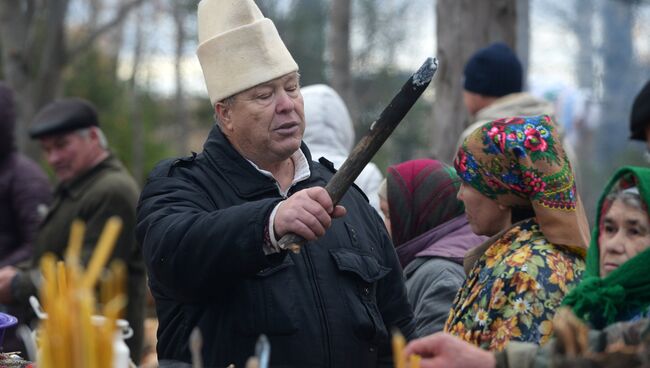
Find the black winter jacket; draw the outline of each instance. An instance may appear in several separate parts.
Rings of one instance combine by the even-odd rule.
[[[162,162],[152,172],[142,193],[138,209],[137,239],[141,242],[159,319],[157,358],[189,362],[191,358],[188,342],[192,329],[198,325],[203,335],[203,357],[205,366],[224,367],[232,363],[241,368],[254,352],[255,341],[260,334],[266,334],[271,342],[271,367],[365,367],[392,366],[389,331],[393,326],[398,328],[408,337],[414,333],[413,315],[407,300],[401,270],[392,245],[379,217],[358,190],[349,190],[340,203],[347,208],[347,215],[335,221],[323,237],[304,246],[300,254],[285,252],[265,257],[262,247],[265,230],[272,209],[282,199],[275,181],[261,174],[234,149],[216,126],[211,132],[202,153],[189,158]],[[289,194],[311,186],[324,186],[331,175],[322,165],[311,162],[311,177],[292,188]],[[301,148],[310,161],[309,153],[304,143]]]

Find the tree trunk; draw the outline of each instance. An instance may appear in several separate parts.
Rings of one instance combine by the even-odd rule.
[[[177,148],[179,154],[184,155],[188,154],[188,137],[190,128],[187,114],[187,110],[184,95],[183,75],[182,66],[183,54],[187,38],[185,30],[185,12],[181,1],[175,0],[172,6],[173,16],[176,34],[175,43],[175,58],[174,62],[175,82],[175,93],[174,104],[175,108],[174,115],[174,125],[178,133]]]
[[[144,18],[139,10],[136,14],[136,27],[135,42],[133,52],[133,61],[131,75],[129,81],[129,112],[132,131],[132,174],[135,180],[141,185],[144,183],[144,146],[145,142],[144,135],[144,124],[139,107],[137,87],[137,77],[139,70],[143,46],[143,27],[142,22]]]
[[[639,67],[634,60],[634,50],[632,37],[634,14],[634,6],[628,2],[606,1],[602,5],[600,15],[603,28],[603,45],[600,53],[603,57],[603,74],[602,123],[598,133],[597,144],[600,153],[599,162],[605,172],[609,172],[620,164],[617,160],[626,144],[629,133],[627,122],[630,107],[635,95],[644,81],[637,72]],[[623,120],[626,124],[621,124]]]
[[[350,52],[350,44],[349,40],[350,36],[351,0],[332,0],[330,12],[330,29],[328,39],[328,48],[330,52],[330,61],[332,69],[331,83],[332,87],[340,94],[345,102],[350,104],[352,99],[351,71],[350,65],[351,61]]]
[[[530,31],[530,5],[529,0],[517,0],[516,7],[516,53],[521,62],[524,76],[526,76],[529,67]],[[524,77],[524,88],[527,88],[527,79]]]
[[[44,46],[39,50],[35,50],[33,30],[33,23],[37,10],[35,1],[28,1],[22,6],[17,6],[13,0],[1,0],[0,5],[0,41],[3,46],[3,71],[7,82],[14,91],[18,102],[17,111],[16,140],[19,150],[36,159],[39,155],[38,146],[28,140],[27,129],[32,118],[38,109],[55,95],[60,85],[61,68],[65,60],[65,54],[61,51],[64,46],[64,34],[63,27],[68,0],[52,0],[48,2],[45,24],[45,35]]]
[[[437,20],[437,57],[439,61],[439,69],[436,77],[435,98],[433,109],[433,121],[432,154],[439,159],[449,163],[455,153],[457,139],[470,122],[462,98],[462,80],[464,64],[476,50],[496,41],[503,41],[515,49],[517,44],[517,0],[496,0],[492,1],[476,0],[438,0],[436,8]]]
[[[594,0],[577,0],[574,9],[576,17],[572,25],[578,39],[578,51],[576,65],[578,84],[580,88],[590,91],[593,91],[594,71],[594,66],[593,59],[595,54],[593,38],[593,18],[595,9]]]
[[[3,75],[9,86],[13,88],[16,98],[17,104],[16,109],[18,121],[16,125],[16,137],[15,141],[21,150],[25,147],[27,134],[26,130],[26,126],[22,121],[22,117],[30,106],[25,106],[24,102],[31,100],[30,92],[28,82],[28,75],[30,68],[29,62],[24,53],[24,47],[28,34],[27,29],[28,21],[33,15],[34,9],[28,5],[24,7],[16,6],[15,2],[11,0],[2,0],[0,3],[0,44],[2,45]]]
[[[0,0],[0,41],[2,45],[3,71],[7,82],[14,91],[18,102],[17,110],[16,141],[19,149],[35,159],[40,155],[36,145],[27,139],[27,128],[37,110],[60,94],[61,84],[64,69],[77,55],[88,49],[97,38],[117,25],[123,20],[127,13],[146,0],[133,0],[120,6],[115,17],[97,28],[88,30],[86,37],[72,50],[68,49],[65,27],[69,0],[49,0],[44,2],[33,0],[24,0],[18,3],[13,0]]]

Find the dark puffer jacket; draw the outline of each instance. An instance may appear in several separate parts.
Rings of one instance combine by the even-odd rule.
[[[335,220],[325,236],[304,246],[300,255],[287,252],[265,257],[261,247],[270,212],[282,198],[274,181],[260,173],[236,152],[216,126],[212,131],[200,155],[180,160],[163,162],[152,172],[142,193],[138,210],[137,238],[141,242],[159,318],[158,347],[159,359],[190,361],[189,334],[196,325],[204,335],[203,356],[206,366],[243,366],[247,358],[253,354],[256,339],[262,333],[268,335],[271,345],[271,367],[365,367],[392,366],[389,332],[392,327],[398,327],[407,336],[412,336],[414,328],[412,311],[407,301],[401,270],[391,243],[380,218],[356,189],[349,190],[341,202],[348,210],[347,216]],[[324,185],[332,174],[318,163],[311,163],[311,177],[292,188],[290,194],[306,187]],[[303,145],[301,149],[310,161],[308,149]]]
[[[32,243],[42,217],[38,212],[39,206],[44,209],[50,203],[51,191],[47,177],[37,164],[30,159],[15,151],[14,138],[14,128],[15,118],[13,94],[7,86],[0,82],[0,267],[17,264],[30,259],[33,251]]]
[[[28,158],[18,153],[13,153],[0,161],[0,267],[17,264],[30,259],[33,253],[33,241],[44,212],[39,213],[39,208],[45,210],[51,198],[50,186],[46,176],[37,164]]]

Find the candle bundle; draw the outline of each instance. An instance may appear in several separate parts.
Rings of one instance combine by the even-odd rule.
[[[397,330],[393,330],[392,337],[392,343],[394,366],[396,368],[419,368],[420,364],[421,356],[413,354],[408,357],[404,356],[403,350],[406,344],[405,340],[402,334]]]
[[[112,262],[109,270],[101,280],[100,291],[101,309],[96,304],[95,291],[97,283],[111,254],[123,223],[118,217],[108,219],[99,240],[85,271],[81,265],[80,256],[85,229],[84,225],[80,220],[73,223],[64,262],[49,254],[42,256],[40,264],[43,280],[40,292],[40,299],[47,316],[40,324],[37,342],[39,347],[38,366],[44,368],[75,367],[100,368],[111,368],[113,363],[113,339],[117,331],[116,322],[126,304],[126,297],[124,293],[125,267],[123,263]],[[99,313],[105,318],[92,318]]]

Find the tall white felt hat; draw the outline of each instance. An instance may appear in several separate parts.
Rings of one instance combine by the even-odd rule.
[[[253,0],[201,0],[198,6],[198,30],[199,44],[197,52],[212,104],[252,87],[298,70],[298,66],[281,39],[272,21],[264,16]]]

